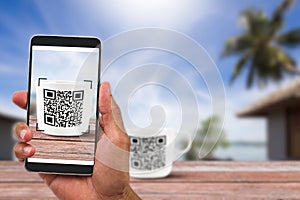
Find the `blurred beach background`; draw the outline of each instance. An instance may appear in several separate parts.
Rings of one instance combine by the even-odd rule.
[[[240,161],[259,161],[277,159],[299,158],[291,146],[291,135],[284,132],[278,137],[271,134],[268,119],[272,110],[283,109],[282,104],[277,104],[258,114],[250,111],[242,116],[237,116],[237,114],[270,94],[275,92],[298,79],[298,68],[300,61],[300,20],[300,6],[299,1],[276,0],[272,1],[247,0],[243,1],[233,0],[223,1],[213,0],[209,1],[187,0],[130,0],[126,1],[118,0],[103,1],[99,0],[76,1],[62,0],[42,1],[34,0],[13,0],[9,1],[0,1],[0,124],[0,143],[4,143],[0,149],[0,159],[12,159],[10,152],[15,141],[11,136],[14,124],[18,121],[26,119],[26,112],[19,109],[11,101],[11,95],[18,90],[27,90],[29,43],[31,36],[39,34],[97,36],[106,44],[109,39],[125,32],[149,27],[177,32],[202,46],[215,65],[222,80],[223,84],[215,87],[224,87],[226,97],[224,101],[225,111],[217,123],[223,129],[221,137],[211,134],[218,142],[207,159],[216,159]],[[122,94],[117,91],[122,74],[127,74],[138,67],[150,63],[157,63],[175,70],[188,81],[194,93],[198,105],[195,109],[199,112],[198,126],[186,128],[197,135],[205,135],[207,131],[207,120],[211,122],[213,118],[211,96],[210,90],[214,90],[214,86],[206,85],[203,77],[188,73],[192,66],[187,61],[173,55],[169,52],[147,49],[129,53],[115,60],[106,71],[102,71],[101,81],[110,81],[117,101],[122,105]],[[151,123],[151,117],[157,119],[161,116],[151,116],[151,108],[156,105],[163,105],[166,121],[166,126],[177,129],[180,122],[175,116],[179,115],[182,107],[169,91],[165,91],[162,87],[148,85],[132,94],[129,104],[120,109],[129,116],[135,126],[144,127]],[[196,160],[203,138],[199,136],[191,156]],[[184,92],[185,88],[172,83],[173,77],[166,76],[167,84],[171,89],[180,87],[178,91]],[[141,73],[139,79],[147,77],[149,73]],[[144,35],[143,39],[147,40],[152,35]],[[274,151],[274,146],[285,151]],[[287,134],[287,139],[282,141],[283,136]],[[189,102],[186,98],[178,101]],[[190,51],[183,46],[182,51]],[[129,86],[135,82],[128,82]],[[185,156],[180,159],[189,159]],[[125,122],[130,120],[125,117]],[[256,54],[250,54],[255,50]]]

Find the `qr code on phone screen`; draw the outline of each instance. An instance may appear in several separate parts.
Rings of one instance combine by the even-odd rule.
[[[166,155],[165,151],[166,147],[166,136],[159,136],[155,137],[149,137],[145,138],[137,137],[130,137],[130,164],[132,168],[142,170],[153,170],[161,168],[165,166],[166,164]]]
[[[44,89],[43,95],[44,99],[44,120],[45,124],[52,126],[59,127],[70,127],[79,126],[82,122],[83,104],[84,90],[74,91],[66,91],[54,90]]]

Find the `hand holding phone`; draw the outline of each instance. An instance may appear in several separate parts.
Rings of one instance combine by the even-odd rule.
[[[128,172],[118,171],[103,164],[99,160],[95,160],[94,171],[91,177],[71,176],[47,174],[40,174],[46,183],[59,199],[125,199],[125,198],[134,200],[136,199],[140,199],[134,192],[129,185],[129,176]],[[102,130],[111,130],[108,132],[104,132],[108,139],[120,148],[129,151],[129,137],[115,125],[115,121],[122,122],[121,115],[113,115],[113,109],[118,109],[118,105],[115,105],[111,95],[109,83],[106,82],[101,84],[99,99],[99,110],[102,115],[107,117],[100,119]],[[32,139],[32,134],[31,129],[23,122],[17,124],[14,133],[19,140],[14,149],[16,157],[20,159],[20,160],[25,159],[31,156],[35,153],[36,147],[27,143]],[[12,100],[15,104],[24,109],[26,108],[27,100],[27,92],[23,91],[14,93]],[[118,143],[114,143],[113,141],[119,141]],[[101,151],[101,147],[96,149]],[[30,154],[27,154],[27,149]],[[115,119],[116,116],[119,119]],[[117,136],[117,138],[111,139]],[[119,112],[118,110],[114,112]]]
[[[30,142],[36,149],[34,156],[26,159],[25,164],[27,170],[36,172],[87,175],[91,175],[93,170],[94,160],[94,155],[96,147],[98,127],[98,94],[100,66],[100,52],[101,48],[99,39],[91,37],[49,36],[39,36],[32,37],[30,45],[29,71],[28,92],[27,124],[30,128],[33,136]]]

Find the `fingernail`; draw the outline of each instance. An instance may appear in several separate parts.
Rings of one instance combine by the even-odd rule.
[[[20,131],[20,136],[22,140],[23,138],[23,141],[27,132],[28,131],[24,129]]]
[[[26,147],[25,146],[23,150],[26,155],[29,155],[31,152],[31,147],[27,146]]]

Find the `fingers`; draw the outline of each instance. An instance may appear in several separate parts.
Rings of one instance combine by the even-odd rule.
[[[26,158],[33,156],[35,152],[35,148],[31,145],[23,142],[18,142],[14,147],[14,152],[16,157],[20,160],[24,160]]]
[[[14,136],[20,140],[14,147],[14,152],[16,157],[20,160],[24,160],[24,158],[27,158],[32,156],[33,154],[34,156],[35,151],[34,147],[32,145],[25,143],[28,142],[32,139],[32,133],[30,129],[27,125],[27,124],[23,122],[18,122],[14,130]]]
[[[18,91],[14,93],[12,97],[12,101],[21,108],[26,109],[27,105],[27,92],[25,91]]]
[[[127,135],[124,129],[123,121],[122,120],[121,113],[119,108],[113,99],[113,98],[111,94],[110,85],[107,81],[101,84],[99,99],[99,110],[102,116],[99,120],[101,126],[104,131],[104,132],[110,140],[110,141],[119,147],[127,150],[129,147],[129,140]]]
[[[31,156],[35,153],[35,149],[32,145],[25,143],[32,139],[32,133],[28,126],[23,122],[18,122],[14,130],[14,134],[16,138],[17,138],[22,142],[18,142],[14,147],[14,151],[15,155],[19,160],[23,160],[23,159]],[[27,92],[25,91],[18,91],[14,93],[12,97],[12,101],[21,108],[26,109],[27,105]]]
[[[31,140],[33,136],[31,131],[29,127],[28,127],[26,123],[22,122],[18,122],[20,123],[17,123],[16,128],[15,126],[14,133],[15,137],[19,139],[19,140],[23,142],[27,142]]]

